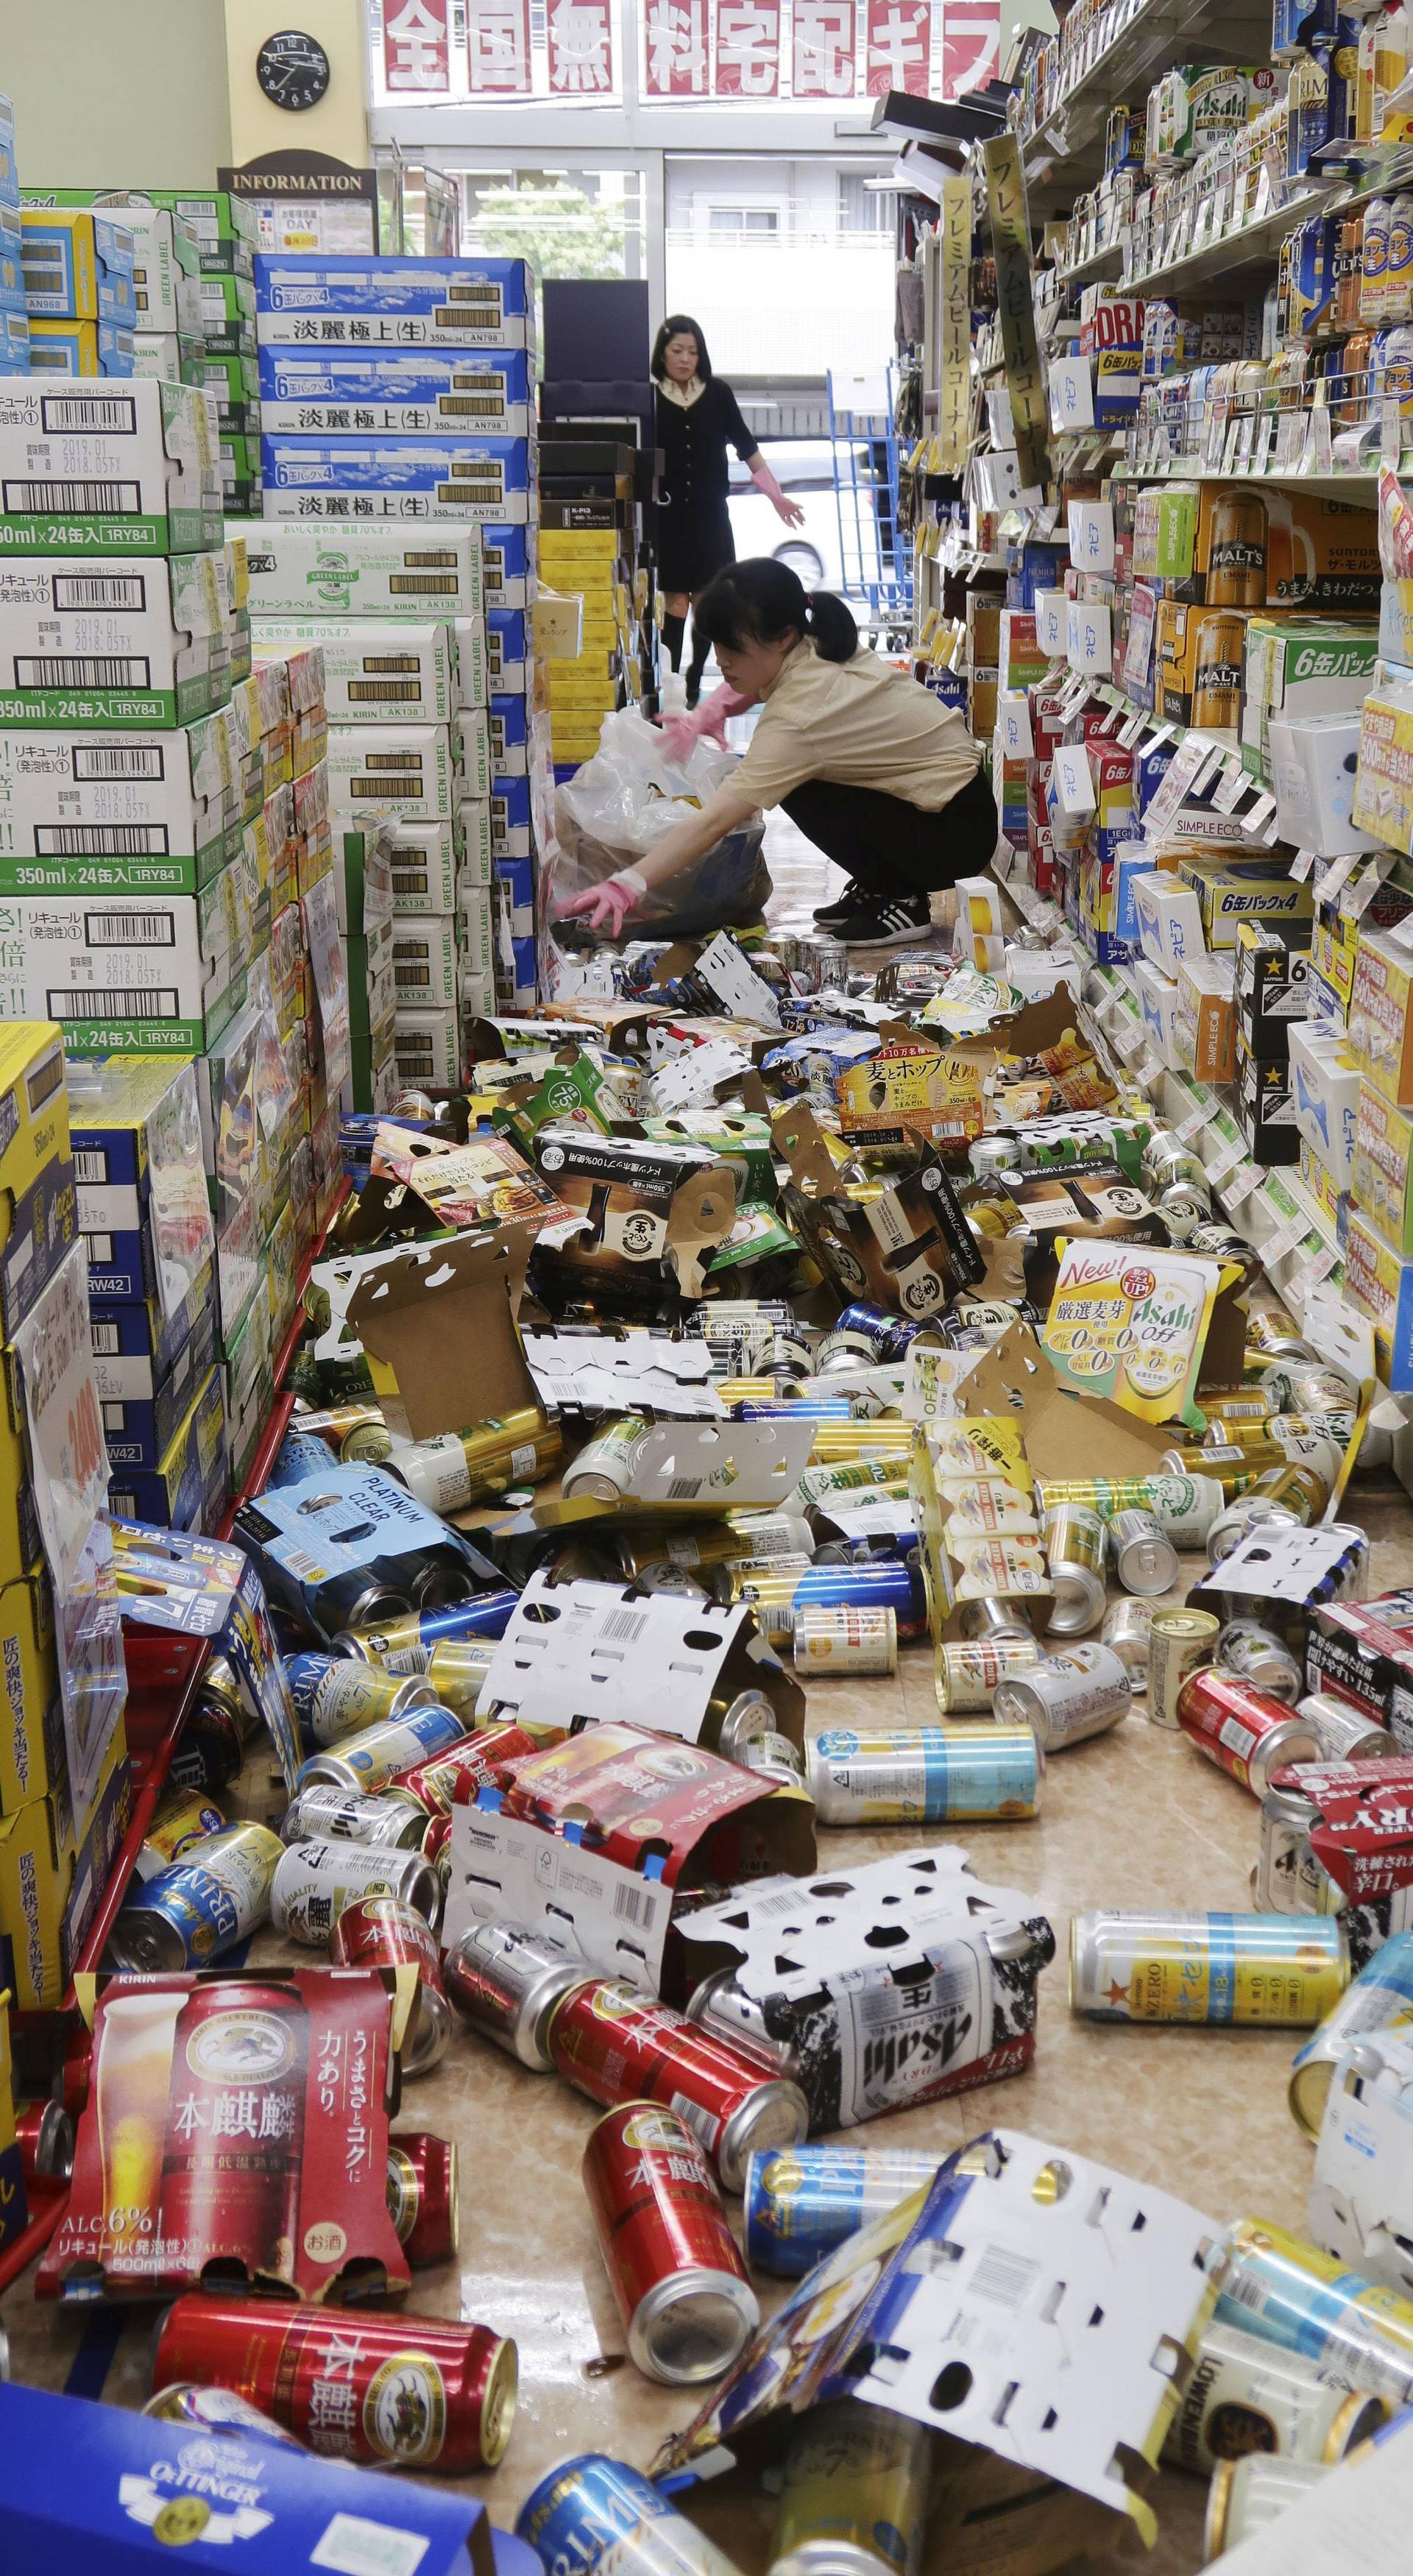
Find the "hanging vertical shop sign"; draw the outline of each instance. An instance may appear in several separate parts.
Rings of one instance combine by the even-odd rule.
[[[941,30],[941,76],[938,96],[952,102],[968,91],[983,87],[999,70],[1000,0],[943,0]]]
[[[936,451],[938,471],[959,474],[965,462],[969,436],[971,399],[969,274],[971,246],[971,184],[968,177],[949,177],[943,181],[939,223],[941,258],[941,363]]]
[[[552,94],[587,97],[606,95],[613,91],[611,0],[549,0],[546,19],[549,88]]]
[[[383,22],[384,78],[389,91],[423,95],[448,94],[450,85],[448,13],[451,0],[386,0]]]
[[[644,95],[656,98],[704,97],[709,93],[708,0],[648,0],[644,16]]]
[[[532,87],[529,0],[465,0],[468,89],[472,95],[529,95]]]
[[[984,153],[988,206],[996,271],[1004,363],[1022,488],[1045,487],[1049,473],[1046,394],[1034,320],[1029,223],[1018,136],[1010,131],[985,142]]]
[[[855,0],[794,0],[792,15],[792,90],[795,98],[847,98],[855,95],[856,17]]]
[[[715,91],[718,96],[777,97],[780,69],[780,0],[715,0]]]
[[[924,97],[930,93],[932,0],[867,0],[866,35],[866,92],[873,97],[896,91]]]

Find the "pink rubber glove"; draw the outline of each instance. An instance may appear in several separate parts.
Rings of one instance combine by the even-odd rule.
[[[731,717],[743,713],[754,701],[735,692],[724,684],[692,712],[661,717],[657,720],[670,758],[678,762],[686,761],[697,739],[710,737],[719,743],[723,742],[725,724]]]
[[[804,526],[805,514],[801,506],[786,497],[769,467],[763,461],[748,469],[755,486],[769,498],[777,514],[786,525],[792,527]]]
[[[637,870],[628,868],[586,890],[558,907],[557,918],[584,917],[595,932],[608,928],[615,942],[621,937],[625,918],[631,913],[646,890],[646,881]]]

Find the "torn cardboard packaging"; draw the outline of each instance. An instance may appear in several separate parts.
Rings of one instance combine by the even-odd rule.
[[[630,1587],[590,1581],[558,1583],[539,1573],[528,1582],[493,1655],[479,1704],[481,1714],[533,1726],[550,1724],[574,1734],[610,1719],[714,1750],[724,1717],[744,1695],[768,1704],[755,1731],[780,1733],[802,1754],[804,1739],[804,1693],[760,1636],[751,1612],[741,1604],[726,1608],[674,1592],[640,1593]]]
[[[736,1214],[735,1182],[730,1171],[707,1149],[691,1144],[604,1137],[558,1128],[540,1132],[535,1146],[538,1169],[580,1222],[579,1230],[543,1253],[560,1277],[572,1277],[585,1287],[601,1283],[619,1293],[656,1300],[665,1286],[688,1298],[700,1296],[709,1261],[730,1233]]]
[[[344,1310],[348,1330],[358,1336],[370,1358],[388,1372],[414,1441],[530,1410],[543,1412],[516,1323],[524,1281],[528,1236],[516,1229],[491,1236],[465,1236],[367,1257],[349,1289]]]

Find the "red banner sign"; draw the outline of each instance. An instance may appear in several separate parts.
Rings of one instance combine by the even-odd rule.
[[[866,94],[878,97],[894,91],[924,96],[929,94],[931,66],[931,0],[867,0],[866,43]]]
[[[710,93],[707,0],[647,0],[644,19],[644,95],[660,98],[703,97]]]
[[[763,98],[778,96],[780,84],[780,0],[716,0],[715,35],[715,95]]]
[[[450,86],[448,18],[449,0],[386,0],[383,24],[384,75],[387,89],[401,93],[447,94]]]
[[[856,0],[793,0],[792,91],[795,98],[852,98],[855,92]]]
[[[942,16],[940,98],[951,102],[967,91],[984,86],[999,70],[1000,0],[945,0]]]
[[[468,89],[472,95],[529,95],[532,88],[529,0],[466,0]]]
[[[557,95],[592,96],[610,94],[613,88],[611,0],[549,0],[546,22],[550,93]]]

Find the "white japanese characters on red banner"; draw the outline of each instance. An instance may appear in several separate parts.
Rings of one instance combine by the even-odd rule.
[[[717,96],[775,97],[780,86],[780,0],[716,0],[715,31],[715,89]]]
[[[546,21],[549,86],[552,95],[603,96],[613,90],[611,0],[549,0]]]
[[[846,98],[854,95],[856,66],[856,0],[794,0],[792,15],[792,94],[797,98]]]
[[[980,88],[997,75],[999,67],[1000,0],[947,0],[941,12],[941,75],[936,94],[944,100],[954,100],[968,90]]]
[[[931,65],[931,0],[867,0],[866,45],[866,93],[876,97],[895,91],[925,96],[929,94]]]
[[[653,97],[702,97],[710,92],[707,10],[708,0],[646,0],[644,23],[644,94]]]
[[[446,94],[450,87],[448,16],[450,0],[386,0],[383,23],[384,76],[388,90],[406,93]]]
[[[529,95],[532,87],[529,0],[466,0],[467,78],[471,95]]]

